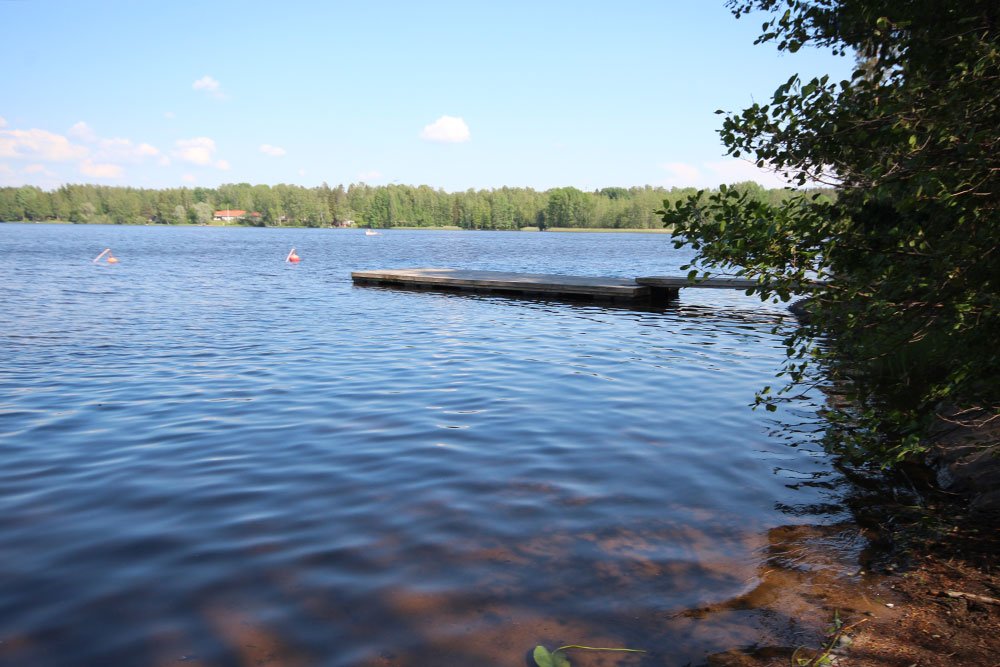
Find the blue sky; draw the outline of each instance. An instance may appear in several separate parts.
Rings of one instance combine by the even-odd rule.
[[[849,77],[852,61],[815,50],[782,55],[769,45],[753,46],[764,17],[733,18],[722,0],[471,2],[252,2],[164,0],[0,0],[4,66],[0,70],[0,185],[91,183],[145,187],[209,186],[232,182],[316,184],[425,184],[451,191],[473,188],[574,186],[588,190],[610,185],[709,186],[750,179],[774,186],[776,179],[743,161],[726,158],[716,132],[722,122],[715,109],[737,110],[764,99],[793,73]]]

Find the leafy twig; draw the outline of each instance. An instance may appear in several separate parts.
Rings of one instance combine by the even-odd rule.
[[[832,664],[831,654],[844,634],[854,628],[866,622],[866,618],[850,625],[845,626],[837,611],[835,610],[833,623],[827,632],[829,639],[822,647],[819,653],[811,658],[801,658],[797,657],[803,647],[796,648],[790,659],[792,667],[818,667]]]
[[[550,653],[543,645],[539,645],[534,648],[533,657],[535,662],[538,667],[571,667],[569,660],[565,653],[566,649],[577,649],[595,651],[606,651],[639,653],[647,653],[643,650],[626,648],[615,648],[593,647],[578,645],[569,645],[561,646]]]

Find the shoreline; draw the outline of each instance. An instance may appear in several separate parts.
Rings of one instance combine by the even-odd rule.
[[[158,223],[126,223],[122,224],[97,222],[89,223],[58,220],[30,221],[23,220],[19,221],[0,221],[0,224],[33,224],[56,225],[104,226],[119,227],[156,227],[165,228],[198,227],[251,229],[307,229],[349,231],[361,231],[368,228],[363,226],[349,227],[314,226],[304,225],[270,225],[266,226],[238,225],[219,223],[207,223],[203,224],[189,223],[168,224]],[[518,232],[537,233],[543,231],[536,227],[524,227],[517,229],[467,229],[456,226],[435,226],[431,227],[411,226],[396,226],[392,227],[371,227],[379,231],[393,230],[410,231],[454,231],[477,232]],[[561,233],[623,233],[672,234],[672,230],[665,228],[561,228],[546,228],[544,232]]]
[[[708,657],[707,667],[787,667],[793,659],[814,660],[804,665],[839,664],[857,667],[951,667],[955,665],[1000,666],[1000,513],[996,503],[1000,473],[1000,425],[986,421],[981,424],[942,431],[935,436],[921,465],[900,475],[897,490],[887,494],[884,476],[850,479],[852,487],[844,501],[854,517],[849,526],[801,526],[802,538],[780,553],[794,552],[794,577],[756,608],[772,615],[785,614],[791,624],[751,647],[738,647]],[[857,554],[837,554],[829,535],[842,530],[867,544]],[[771,576],[789,566],[779,561],[767,573]],[[828,650],[832,662],[813,662]],[[843,631],[830,633],[838,625]]]

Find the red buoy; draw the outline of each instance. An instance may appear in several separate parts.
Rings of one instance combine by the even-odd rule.
[[[289,256],[288,261],[294,263],[300,262],[300,258],[297,254],[293,254]]]
[[[118,259],[113,256],[109,256],[106,261],[110,264],[118,263],[119,261]]]

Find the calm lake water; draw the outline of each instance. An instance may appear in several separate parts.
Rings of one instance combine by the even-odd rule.
[[[354,230],[175,228],[1,224],[0,246],[0,665],[524,665],[533,645],[633,646],[650,650],[648,656],[578,655],[573,665],[696,665],[711,652],[750,642],[763,621],[750,609],[696,619],[681,612],[730,600],[755,587],[773,530],[805,523],[836,522],[837,475],[806,429],[816,404],[772,414],[747,408],[756,389],[773,382],[784,352],[771,327],[794,324],[782,308],[730,291],[690,290],[661,311],[352,286],[351,270],[432,266],[626,277],[677,272],[688,256],[663,235],[387,231],[375,238]],[[121,263],[90,262],[109,245]],[[293,245],[303,260],[298,266],[283,262]]]

